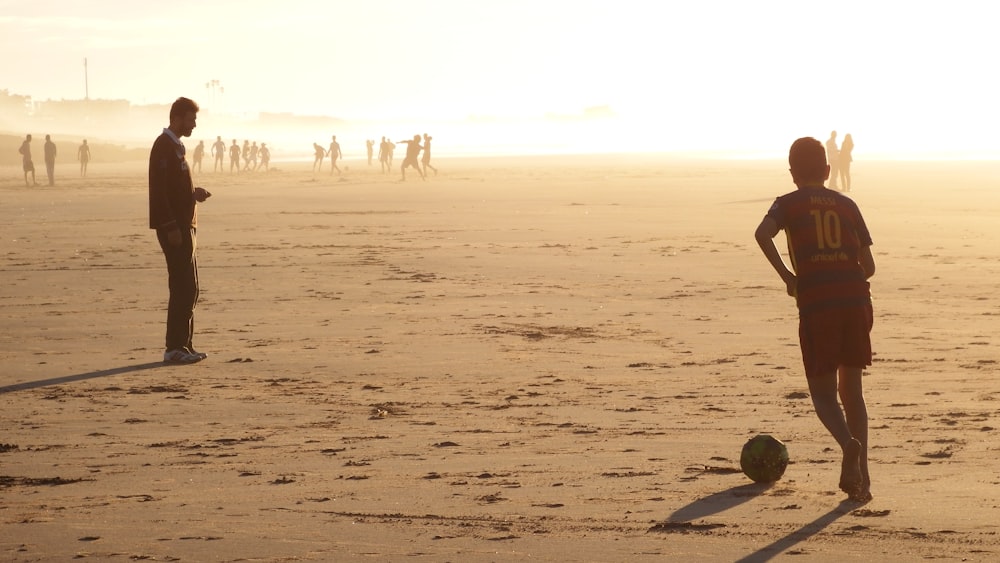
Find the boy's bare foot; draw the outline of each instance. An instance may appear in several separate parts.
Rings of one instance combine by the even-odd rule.
[[[849,493],[849,500],[862,503],[866,503],[871,501],[873,497],[869,489],[862,488],[853,493]]]
[[[872,501],[873,497],[870,491],[871,485],[870,477],[862,470],[862,478],[861,485],[857,493],[849,496],[849,500],[865,503]]]
[[[870,498],[870,494],[863,486],[863,481],[860,466],[860,457],[862,446],[860,442],[853,437],[844,449],[843,455],[842,468],[839,485],[840,489],[848,494],[852,500],[859,500],[854,497],[861,497],[867,494]]]

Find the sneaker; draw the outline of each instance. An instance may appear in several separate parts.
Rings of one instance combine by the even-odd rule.
[[[200,355],[192,353],[187,350],[182,348],[182,349],[169,350],[164,353],[164,364],[192,364],[200,361],[205,358]]]
[[[192,348],[187,348],[187,351],[194,355],[202,357],[201,358],[201,359],[205,359],[209,356],[208,355],[207,353],[199,352]]]

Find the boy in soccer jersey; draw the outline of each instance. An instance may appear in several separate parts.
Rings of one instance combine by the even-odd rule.
[[[784,282],[789,295],[795,297],[799,311],[799,338],[808,385],[817,416],[841,447],[843,455],[839,486],[853,500],[865,502],[871,499],[867,454],[868,438],[868,418],[862,383],[862,371],[872,360],[870,336],[873,314],[868,280],[875,272],[871,237],[857,205],[849,197],[823,186],[831,171],[823,144],[814,138],[800,138],[793,143],[789,152],[790,171],[796,190],[777,198],[756,230],[755,237],[766,258]],[[792,270],[786,266],[772,239],[783,229],[786,233]]]

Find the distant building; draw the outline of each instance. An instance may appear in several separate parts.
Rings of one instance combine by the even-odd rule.
[[[48,100],[35,103],[33,117],[47,124],[58,124],[59,129],[73,131],[85,129],[92,124],[99,124],[103,127],[113,128],[128,123],[130,116],[130,103],[126,100],[83,99],[69,100]]]
[[[17,129],[16,124],[21,122],[30,116],[31,110],[31,97],[19,95],[9,93],[7,89],[0,90],[0,129],[5,129],[12,130]]]

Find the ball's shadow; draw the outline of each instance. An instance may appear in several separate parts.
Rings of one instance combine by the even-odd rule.
[[[772,488],[775,483],[748,483],[717,492],[692,502],[674,512],[666,519],[671,522],[683,522],[695,520],[719,513],[744,503],[762,494]]]

